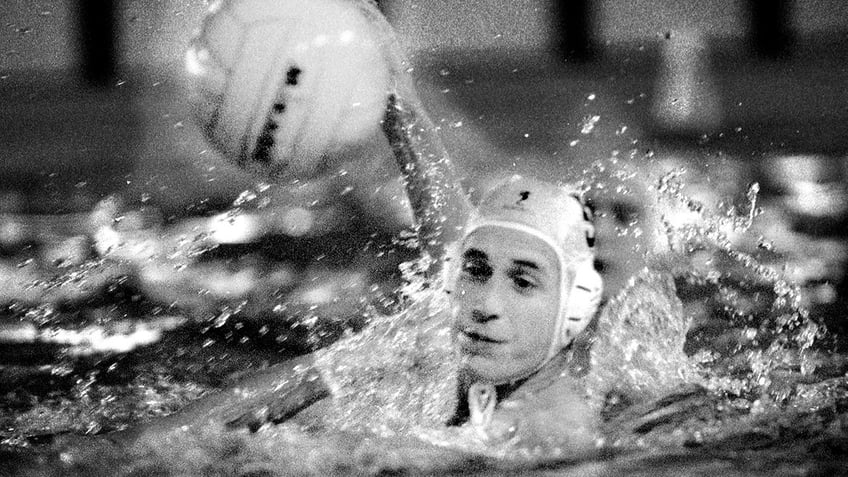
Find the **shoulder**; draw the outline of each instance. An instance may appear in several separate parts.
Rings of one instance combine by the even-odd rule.
[[[526,416],[551,416],[557,421],[568,420],[572,421],[585,420],[590,414],[587,401],[574,379],[569,376],[564,376],[553,381],[547,386],[527,391],[520,389],[503,402],[501,408],[508,412],[520,412]]]
[[[530,391],[519,390],[503,401],[495,413],[494,421],[502,426],[511,430],[512,437],[522,447],[529,447],[585,449],[593,446],[598,434],[599,416],[589,406],[584,395],[570,376],[565,376],[552,381],[548,386]]]

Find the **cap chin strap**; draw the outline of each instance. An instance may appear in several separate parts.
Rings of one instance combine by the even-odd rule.
[[[497,401],[497,393],[494,384],[484,383],[474,383],[469,387],[468,394],[468,400],[470,417],[469,421],[474,428],[481,431],[491,423]]]

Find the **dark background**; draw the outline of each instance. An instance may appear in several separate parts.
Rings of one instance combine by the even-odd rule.
[[[626,124],[631,137],[685,142],[707,131],[714,148],[738,153],[742,161],[776,153],[821,153],[842,158],[848,148],[848,61],[848,7],[840,1],[758,1],[754,0],[633,2],[591,1],[442,1],[385,0],[380,2],[419,66],[415,73],[437,119],[461,126],[445,128],[446,141],[457,150],[457,162],[472,168],[490,146],[509,157],[522,153],[563,154],[585,115],[601,115],[601,124]],[[0,210],[51,212],[88,209],[107,192],[124,191],[131,201],[145,199],[178,213],[197,200],[236,194],[252,181],[216,162],[187,115],[181,66],[184,50],[208,5],[206,1],[166,0],[151,2],[125,0],[49,1],[9,0],[0,5],[3,21],[0,33],[0,155]],[[663,49],[686,33],[700,41],[695,65],[700,68],[697,84],[708,86],[710,107],[720,112],[678,126],[661,123],[653,109],[662,98]],[[601,158],[617,147],[611,140],[599,140],[579,154]],[[591,92],[599,98],[590,110],[580,107]]]

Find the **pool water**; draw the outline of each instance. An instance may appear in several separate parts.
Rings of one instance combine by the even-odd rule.
[[[614,234],[600,255],[612,288],[592,333],[575,347],[573,371],[602,417],[602,437],[592,450],[490,448],[462,432],[437,425],[444,412],[433,401],[450,407],[451,348],[438,312],[445,309],[415,274],[414,253],[402,240],[369,247],[382,261],[370,268],[340,252],[351,236],[323,238],[320,247],[329,264],[309,268],[279,250],[318,245],[269,236],[244,245],[171,245],[162,229],[141,238],[166,250],[182,250],[171,262],[111,269],[108,261],[87,257],[72,265],[50,269],[54,282],[39,285],[49,290],[88,280],[70,300],[14,301],[4,311],[1,413],[4,471],[13,475],[343,475],[353,474],[644,475],[839,475],[848,467],[848,358],[842,329],[845,317],[838,286],[846,249],[831,233],[799,233],[795,224],[805,217],[782,192],[748,183],[717,195],[709,180],[732,174],[737,163],[719,160],[703,175],[698,166],[671,155],[644,159],[649,166],[629,171],[614,158],[595,163],[586,185],[597,206],[599,229]],[[339,409],[316,431],[285,424],[248,432],[162,435],[161,442],[125,449],[97,436],[172,413],[207,392],[230,385],[247,373],[314,349],[324,349],[323,367],[334,373]],[[94,340],[59,339],[61,334],[32,334],[47,329],[91,333],[94,328],[130,343],[97,350]],[[8,262],[19,261],[18,273],[30,266],[24,255],[7,252]],[[404,398],[426,388],[431,399],[419,402]],[[393,269],[403,262],[407,283],[398,294],[403,278]],[[643,203],[632,221],[622,210]],[[136,333],[147,322],[152,339]],[[615,243],[639,244],[622,253]],[[399,315],[401,303],[418,303]],[[646,196],[657,206],[648,212]],[[431,368],[416,366],[425,357]]]

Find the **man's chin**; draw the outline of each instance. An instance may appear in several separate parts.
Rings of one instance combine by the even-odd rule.
[[[461,368],[463,379],[470,383],[489,383],[498,385],[517,381],[527,377],[535,372],[542,364],[535,366],[531,366],[526,363],[520,363],[510,359],[500,359],[496,356],[489,356],[469,354],[463,354]]]
[[[508,376],[504,374],[504,366],[497,361],[491,358],[477,355],[465,355],[463,358],[463,375],[471,382],[499,384],[508,380]]]

